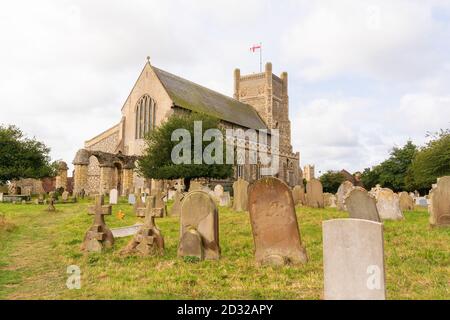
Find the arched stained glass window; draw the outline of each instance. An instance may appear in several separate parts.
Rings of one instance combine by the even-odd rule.
[[[143,139],[147,133],[148,133],[154,128],[155,122],[155,110],[156,104],[154,100],[148,95],[144,95],[138,100],[136,107],[136,114],[135,135],[136,139]]]

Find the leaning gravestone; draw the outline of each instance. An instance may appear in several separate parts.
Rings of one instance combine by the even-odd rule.
[[[173,198],[173,203],[172,207],[170,211],[170,216],[180,216],[181,210],[181,202],[183,198],[183,196],[182,192],[177,190]]]
[[[446,176],[438,179],[437,186],[430,191],[430,203],[429,208],[430,216],[429,220],[432,227],[442,226],[443,227],[450,227],[450,176]]]
[[[180,227],[180,241],[178,251],[178,256],[183,257],[194,256],[200,259],[215,260],[219,259],[220,255],[219,236],[219,231],[218,212],[216,204],[209,194],[202,191],[190,191],[183,199],[181,204]]]
[[[290,188],[283,182],[277,178],[267,177],[257,181],[250,185],[249,192],[249,205],[250,217],[255,247],[255,259],[258,264],[263,264],[282,265],[292,263],[294,264],[307,262],[307,256],[305,248],[302,245],[295,210],[295,206]]]
[[[118,190],[116,189],[111,189],[109,195],[109,204],[114,205],[116,205],[118,202]]]
[[[233,196],[234,194],[233,203],[233,210],[240,212],[241,211],[247,211],[248,201],[248,193],[247,195],[249,183],[241,178],[237,178],[239,179],[233,183]]]
[[[292,193],[295,206],[296,205],[302,205],[306,204],[305,195],[305,190],[303,185],[297,185],[293,187]]]
[[[376,200],[374,196],[370,195],[364,188],[360,187],[354,187],[346,196],[343,203],[349,213],[349,217],[355,219],[372,220],[370,221],[381,222],[378,212],[376,204]]]
[[[385,290],[384,255],[383,232],[383,223],[359,219],[337,219],[335,220],[323,221],[323,255],[324,277],[324,299],[329,300],[382,300],[386,299]]]
[[[306,189],[307,195],[306,193],[306,198],[307,206],[314,208],[324,208],[323,189],[321,182],[317,179],[314,178],[307,182]]]
[[[162,255],[164,252],[164,239],[160,230],[156,227],[155,222],[155,217],[161,215],[162,208],[152,208],[149,206],[147,206],[145,214],[145,218],[144,223],[139,229],[133,238],[125,248],[120,252],[123,254],[128,254],[137,253],[144,256],[153,255],[157,254]]]
[[[86,233],[81,247],[81,251],[94,252],[101,252],[105,248],[109,248],[113,246],[114,242],[114,238],[112,233],[110,229],[106,226],[104,218],[105,215],[111,215],[112,209],[111,205],[104,205],[104,199],[102,195],[97,195],[95,198],[95,205],[89,208],[89,214],[94,215],[94,221],[92,225]]]
[[[339,187],[336,195],[337,197],[337,206],[338,210],[342,211],[346,211],[347,210],[344,203],[344,200],[347,195],[354,187],[354,185],[349,181],[344,181]]]
[[[404,218],[403,214],[400,208],[400,203],[398,195],[394,193],[391,189],[386,188],[382,188],[376,193],[377,197],[377,208],[379,215],[382,220],[400,220]]]
[[[400,207],[401,211],[410,211],[414,210],[414,199],[406,192],[401,192],[400,194],[399,192],[399,197]]]

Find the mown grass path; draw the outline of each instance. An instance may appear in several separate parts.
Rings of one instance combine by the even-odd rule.
[[[297,211],[302,240],[307,250],[309,261],[306,265],[277,268],[256,266],[253,259],[253,241],[248,214],[235,212],[225,208],[220,209],[220,242],[223,257],[218,261],[206,261],[198,263],[188,263],[176,257],[179,232],[178,219],[171,217],[156,220],[165,238],[166,252],[162,257],[121,256],[118,251],[128,243],[129,238],[117,239],[114,249],[102,254],[82,254],[79,249],[84,234],[92,222],[92,216],[87,215],[87,201],[75,204],[58,204],[56,213],[45,212],[45,206],[0,204],[0,213],[5,214],[8,223],[12,223],[16,227],[0,227],[0,299],[322,299],[323,284],[321,220],[348,216],[345,212],[339,212],[334,209],[314,209],[299,207]],[[431,229],[428,225],[428,213],[424,209],[406,213],[406,221],[385,221],[385,242],[387,293],[388,299],[450,299],[450,229]],[[111,227],[130,225],[138,221],[129,205],[122,203],[113,207],[113,215],[106,218],[107,224]],[[80,266],[82,289],[70,290],[66,288],[67,270],[68,265]],[[115,214],[121,209],[126,217],[120,221]]]

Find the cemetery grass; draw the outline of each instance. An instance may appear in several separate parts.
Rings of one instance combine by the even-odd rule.
[[[220,243],[223,257],[218,261],[185,261],[177,257],[179,229],[178,218],[170,217],[155,220],[165,237],[166,253],[162,257],[121,256],[119,252],[131,238],[116,239],[115,248],[102,254],[85,254],[80,252],[80,246],[85,232],[91,224],[93,217],[86,214],[89,203],[85,200],[75,204],[57,204],[55,213],[45,211],[46,206],[13,204],[0,204],[0,214],[4,214],[7,223],[0,227],[0,299],[321,299],[323,290],[322,246],[321,220],[347,217],[346,213],[331,209],[314,209],[298,206],[297,213],[303,243],[306,247],[309,259],[307,265],[279,267],[257,267],[253,258],[253,241],[248,213],[237,213],[227,208],[220,208]],[[450,299],[450,229],[431,229],[428,224],[428,214],[425,208],[406,213],[406,221],[385,221],[385,240],[387,295],[388,299]],[[132,208],[122,199],[120,204],[113,207],[113,215],[105,218],[109,227],[131,225],[140,220],[134,216]],[[81,290],[69,290],[66,286],[68,265],[78,265],[81,270]],[[121,209],[126,215],[121,221],[115,214]]]

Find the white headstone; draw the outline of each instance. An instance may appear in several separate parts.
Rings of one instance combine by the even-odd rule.
[[[323,221],[323,255],[324,277],[324,299],[329,300],[385,300],[385,295],[384,246],[383,241],[383,224],[378,222],[359,219],[336,219],[334,220]]]
[[[128,203],[134,205],[136,202],[136,198],[134,194],[129,194],[128,197]]]
[[[118,190],[116,189],[112,189],[110,190],[109,199],[109,203],[112,204],[117,204],[118,200]]]

